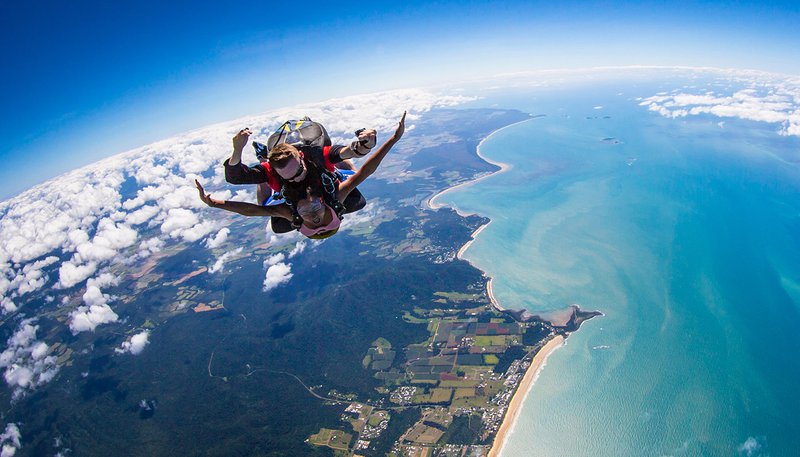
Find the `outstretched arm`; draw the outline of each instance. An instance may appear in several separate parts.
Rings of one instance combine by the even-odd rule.
[[[349,193],[376,171],[383,159],[391,149],[400,139],[404,132],[404,123],[407,112],[404,113],[393,136],[375,150],[371,156],[367,159],[355,174],[341,184],[337,193],[337,198],[340,202],[344,202]]]
[[[251,203],[234,201],[225,201],[212,198],[211,195],[206,193],[203,187],[198,180],[194,180],[199,193],[200,199],[206,204],[211,207],[217,208],[247,216],[260,216],[264,217],[271,216],[277,216],[292,220],[292,214],[288,206],[284,204],[272,206],[264,206],[256,205]]]

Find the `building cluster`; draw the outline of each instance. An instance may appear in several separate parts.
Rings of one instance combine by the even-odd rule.
[[[392,391],[391,396],[391,401],[399,405],[408,405],[412,403],[412,400],[417,391],[417,387],[413,386],[402,386]]]

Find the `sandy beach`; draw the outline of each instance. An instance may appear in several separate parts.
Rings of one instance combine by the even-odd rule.
[[[520,410],[523,403],[548,357],[554,350],[562,346],[564,340],[563,336],[557,335],[540,349],[540,351],[535,355],[531,364],[526,372],[511,401],[502,423],[496,435],[491,449],[488,455],[490,457],[497,457],[501,454],[503,446],[515,423]]]
[[[506,309],[499,305],[499,303],[496,299],[493,294],[493,278],[490,278],[487,283],[487,294],[494,308],[499,311],[506,311],[504,310]]]

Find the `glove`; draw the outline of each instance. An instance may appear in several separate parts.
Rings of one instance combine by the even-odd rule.
[[[361,157],[366,156],[377,143],[377,137],[375,129],[368,129],[362,128],[354,132],[358,139],[352,142],[350,147],[356,156]]]

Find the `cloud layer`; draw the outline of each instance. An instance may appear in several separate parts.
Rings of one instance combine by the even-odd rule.
[[[0,203],[0,263],[3,273],[0,277],[0,293],[3,309],[11,313],[19,307],[23,295],[42,289],[48,283],[67,289],[80,285],[109,265],[121,262],[124,256],[135,254],[144,257],[164,246],[156,242],[194,242],[215,233],[206,246],[214,248],[225,242],[228,232],[221,231],[229,221],[204,216],[203,207],[191,183],[194,178],[201,179],[211,192],[225,186],[221,163],[230,150],[230,137],[243,126],[250,126],[256,133],[255,139],[263,139],[284,120],[307,115],[325,124],[335,141],[343,142],[350,139],[355,128],[372,125],[385,134],[392,129],[404,108],[411,111],[411,118],[436,106],[455,105],[468,99],[462,96],[438,95],[420,90],[397,91],[335,99],[320,103],[301,105],[211,126],[139,148],[68,173]],[[250,198],[251,191],[237,192],[236,198]],[[145,232],[149,237],[146,247],[140,243]],[[133,186],[133,190],[122,194],[121,188]],[[230,197],[232,193],[227,189],[219,196]]]
[[[209,209],[199,200],[193,182],[196,177],[218,197],[254,201],[253,188],[227,186],[221,164],[231,151],[230,139],[241,127],[248,126],[255,132],[254,139],[263,140],[286,119],[308,116],[325,124],[335,142],[348,142],[358,127],[375,127],[384,138],[390,133],[403,110],[409,110],[409,131],[420,114],[437,106],[449,106],[467,101],[466,97],[435,94],[425,90],[403,90],[343,98],[282,109],[211,126],[141,147],[67,173],[0,203],[0,313],[25,313],[27,302],[58,303],[67,309],[69,318],[66,324],[73,334],[96,331],[99,326],[121,322],[120,317],[113,308],[116,298],[107,291],[119,282],[109,271],[120,271],[119,266],[132,265],[177,243],[202,241],[207,249],[225,248],[230,232],[228,227],[237,217]],[[36,339],[37,326],[33,319],[23,319],[0,357],[0,365],[7,383],[17,396],[52,379],[58,369],[55,356],[48,356],[49,345]],[[298,243],[279,261],[266,266],[264,287],[268,290],[292,279],[291,264],[284,261],[301,253],[306,244]],[[150,334],[145,330],[122,343],[117,352],[139,354],[148,343]],[[236,250],[221,255],[209,269],[210,274],[221,271],[226,261],[242,251]],[[295,243],[297,239],[293,234],[269,238],[272,243]]]
[[[735,75],[730,78],[738,85],[745,85],[744,89],[734,90],[723,88],[712,91],[696,89],[692,92],[680,89],[667,93],[662,93],[642,99],[640,105],[667,117],[676,118],[701,115],[709,115],[724,118],[735,118],[777,124],[779,134],[789,136],[800,136],[800,78],[758,75],[747,76]]]

